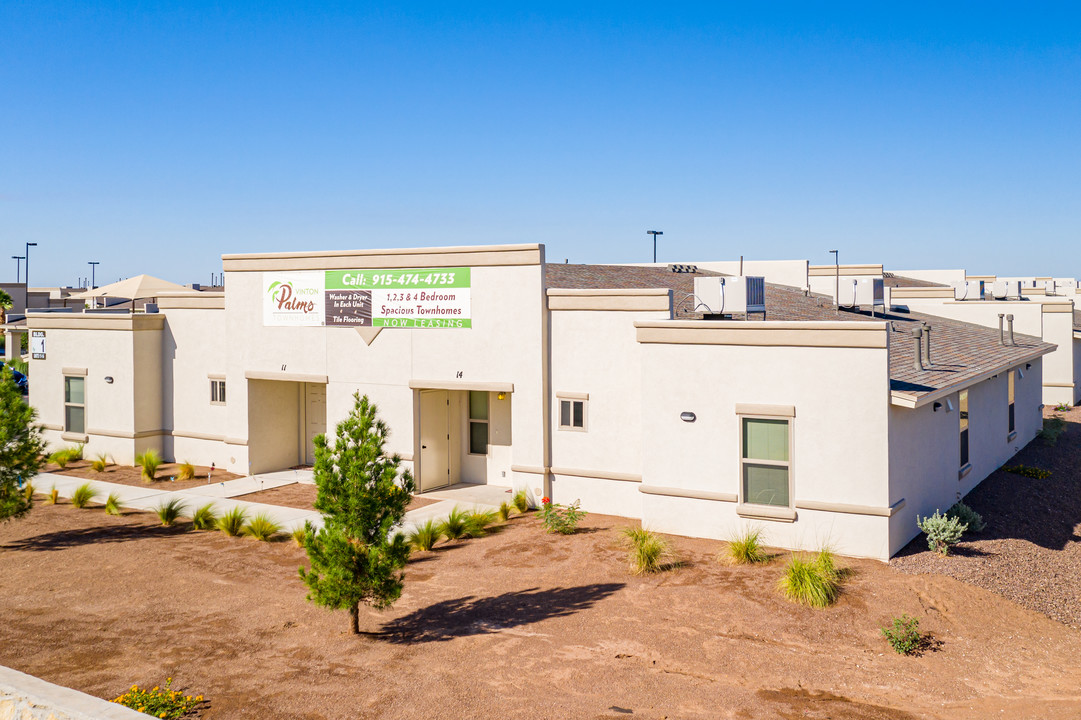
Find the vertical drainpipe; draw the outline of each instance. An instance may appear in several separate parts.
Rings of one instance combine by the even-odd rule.
[[[916,371],[920,372],[924,371],[922,360],[922,343],[923,327],[919,326],[912,329],[911,332],[914,342],[914,359],[913,366]]]
[[[552,444],[551,429],[553,421],[551,395],[551,313],[548,306],[545,267],[545,245],[539,245],[540,301],[542,316],[541,334],[542,390],[542,496],[552,497],[550,472],[552,455]],[[539,508],[541,498],[535,498]]]

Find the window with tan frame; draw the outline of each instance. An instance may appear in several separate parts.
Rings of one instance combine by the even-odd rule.
[[[559,430],[587,431],[587,415],[588,393],[557,393],[558,409],[558,426]]]
[[[763,406],[759,412],[739,413],[740,445],[740,480],[739,497],[741,505],[753,505],[793,509],[793,474],[792,451],[793,447],[792,428],[794,417],[794,409],[778,407],[770,411],[771,406]]]
[[[214,405],[226,405],[226,384],[224,378],[210,378],[211,393],[210,402]]]
[[[85,417],[86,413],[85,392],[85,377],[73,376],[64,376],[65,431],[69,433],[84,434],[86,426]]]

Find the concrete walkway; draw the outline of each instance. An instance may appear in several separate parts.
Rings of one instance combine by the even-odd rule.
[[[88,482],[99,493],[94,502],[103,504],[109,495],[115,493],[126,509],[152,512],[164,502],[179,498],[184,503],[188,517],[197,508],[210,503],[219,515],[238,507],[243,508],[250,518],[263,512],[290,533],[309,521],[316,527],[322,527],[322,516],[317,511],[232,499],[242,495],[310,480],[310,471],[295,471],[289,470],[171,491],[156,488],[142,487],[50,473],[41,473],[33,480],[38,493],[49,493],[54,486],[61,497],[70,498],[76,488]],[[511,498],[510,488],[486,485],[461,484],[426,493],[418,497],[439,501],[407,513],[403,521],[403,529],[407,532],[431,519],[438,522],[447,516],[454,508],[492,510]],[[299,476],[303,473],[309,474],[305,480]]]

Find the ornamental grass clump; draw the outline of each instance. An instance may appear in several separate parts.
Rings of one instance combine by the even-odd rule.
[[[503,522],[507,522],[514,508],[510,503],[503,501],[499,507],[498,512],[499,519]]]
[[[633,574],[639,575],[659,572],[669,567],[668,561],[671,555],[670,547],[667,542],[654,533],[643,528],[628,527],[621,530],[629,547],[628,555],[630,568]]]
[[[967,532],[980,533],[986,528],[986,523],[983,521],[982,516],[970,507],[959,501],[952,506],[946,513],[947,517],[956,518],[967,526]]]
[[[57,465],[61,469],[65,469],[69,461],[69,455],[68,450],[64,449],[65,450],[60,450],[53,453],[48,457],[48,461]]]
[[[1043,427],[1039,435],[1046,445],[1053,446],[1057,443],[1058,438],[1066,431],[1066,423],[1064,419],[1056,416],[1057,417],[1045,418],[1043,422]]]
[[[455,506],[444,520],[438,526],[440,533],[449,540],[458,540],[467,536],[469,513],[461,508]]]
[[[57,504],[59,497],[57,487],[53,486],[47,498],[46,503],[52,505]]]
[[[581,518],[588,514],[580,509],[580,501],[577,500],[569,506],[565,506],[552,503],[549,498],[545,496],[542,500],[542,520],[547,532],[568,535],[574,533]]]
[[[226,535],[232,537],[238,537],[242,535],[248,518],[247,513],[242,507],[237,506],[217,519],[217,528]]]
[[[465,528],[465,535],[469,537],[475,538],[483,536],[488,533],[488,528],[495,523],[498,516],[498,511],[484,511],[475,509],[466,515]]]
[[[305,526],[301,526],[294,529],[291,533],[292,538],[297,547],[304,548],[305,544],[305,540],[307,533],[307,529]]]
[[[87,482],[76,488],[71,497],[71,504],[76,508],[85,508],[99,493]]]
[[[36,491],[34,486],[32,482],[27,481],[23,489],[23,496],[26,503],[28,504],[32,502],[32,498]]]
[[[122,515],[122,506],[120,497],[118,493],[114,492],[109,494],[105,504],[105,510],[106,514],[116,516]]]
[[[155,481],[157,470],[163,462],[161,455],[155,449],[150,449],[142,453],[135,456],[135,462],[142,470],[142,476],[145,482],[149,483]]]
[[[417,527],[407,535],[408,542],[415,550],[424,551],[431,551],[436,543],[443,537],[443,532],[440,524],[436,523],[431,517],[424,524]]]
[[[150,689],[140,689],[137,685],[133,685],[129,690],[112,701],[141,713],[166,720],[178,720],[195,712],[199,704],[203,702],[203,695],[191,696],[171,689],[172,678],[168,678],[163,688],[156,686]]]
[[[192,480],[195,475],[195,466],[189,462],[185,461],[178,466],[177,471],[177,480],[184,481]]]
[[[270,541],[273,537],[281,531],[281,525],[272,519],[269,514],[265,512],[261,512],[251,519],[246,525],[243,530],[244,534],[248,536],[264,542]]]
[[[759,528],[746,529],[733,536],[728,542],[727,555],[729,560],[736,564],[757,564],[767,562],[773,557],[764,551],[761,542],[763,531]]]
[[[97,455],[95,459],[91,461],[91,469],[97,473],[101,473],[105,471],[109,463],[108,462],[106,454],[102,453],[102,454]]]
[[[192,516],[192,523],[194,528],[198,530],[214,530],[217,526],[218,517],[214,511],[214,503],[208,503],[196,509]]]
[[[175,522],[186,509],[182,501],[178,498],[174,498],[158,505],[155,510],[163,526],[172,526]]]
[[[815,608],[825,608],[835,602],[840,593],[839,574],[834,566],[832,553],[824,549],[813,559],[809,559],[803,554],[794,553],[785,567],[784,572],[778,583],[779,590],[789,600]]]
[[[939,553],[944,556],[948,555],[950,546],[959,542],[967,527],[959,518],[942,515],[936,509],[936,513],[932,516],[921,519],[917,516],[917,527],[927,535],[929,549]]]
[[[522,489],[515,493],[512,498],[512,504],[520,514],[524,514],[531,508],[526,490]]]
[[[891,625],[879,629],[890,645],[898,654],[909,655],[916,654],[922,644],[922,638],[919,628],[919,619],[904,614],[900,617],[893,619]]]

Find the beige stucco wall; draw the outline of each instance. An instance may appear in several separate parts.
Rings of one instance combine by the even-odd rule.
[[[792,406],[794,500],[797,504],[796,522],[740,518],[735,503],[648,495],[643,498],[643,525],[666,532],[725,539],[747,526],[763,527],[767,544],[783,547],[813,549],[828,543],[841,553],[887,559],[889,549],[886,517],[797,509],[801,500],[885,509],[890,505],[888,481],[888,364],[886,348],[775,347],[648,344],[642,348],[643,484],[735,496],[740,488],[738,403]],[[697,420],[690,424],[679,419],[683,411],[695,412]]]

